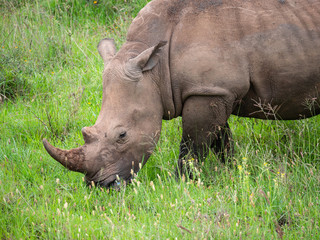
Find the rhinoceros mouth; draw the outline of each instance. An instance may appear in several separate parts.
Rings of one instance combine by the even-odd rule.
[[[123,178],[121,177],[117,178],[116,175],[113,175],[103,180],[93,181],[95,180],[90,180],[90,179],[86,177],[86,180],[87,186],[91,186],[93,185],[98,187],[102,187],[108,189],[112,188],[117,190],[121,188],[121,186],[128,184],[129,184],[132,182],[132,178],[131,177],[127,178]]]

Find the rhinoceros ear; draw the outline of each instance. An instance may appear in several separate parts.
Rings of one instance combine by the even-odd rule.
[[[109,38],[105,38],[100,41],[97,48],[98,48],[98,51],[102,58],[104,62],[105,67],[114,56],[116,53],[116,48],[114,40]]]
[[[129,65],[131,69],[137,69],[143,72],[148,71],[154,68],[157,64],[159,60],[159,58],[158,54],[163,46],[168,42],[164,41],[160,41],[157,45],[147,49],[140,54],[136,57],[132,59],[129,60],[128,65]]]

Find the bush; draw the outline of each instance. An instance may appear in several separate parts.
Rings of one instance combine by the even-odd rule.
[[[26,79],[26,75],[31,72],[23,61],[18,51],[11,51],[7,54],[2,52],[0,55],[0,94],[4,100],[5,98],[12,99],[20,95],[24,95],[29,87],[28,88],[28,83]]]
[[[119,14],[127,12],[135,16],[144,5],[150,1],[146,0],[110,0],[106,1],[92,0],[52,0],[44,3],[44,7],[53,15],[58,19],[68,18],[70,23],[74,21],[80,24],[84,23],[89,19],[94,19],[102,25],[113,22],[119,15]]]
[[[6,10],[10,11],[16,8],[19,8],[23,6],[28,2],[30,2],[30,0],[9,0],[11,1],[7,0],[0,0],[0,8],[6,9]]]

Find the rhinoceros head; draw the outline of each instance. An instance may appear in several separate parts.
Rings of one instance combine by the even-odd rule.
[[[104,39],[99,43],[98,48],[100,54],[104,61],[103,84],[103,92],[102,107],[96,123],[90,127],[83,127],[82,132],[85,144],[78,148],[70,150],[64,150],[56,148],[49,144],[47,140],[43,140],[45,148],[50,155],[69,170],[85,173],[87,182],[93,182],[99,185],[107,187],[111,186],[120,178],[126,181],[130,180],[134,173],[136,173],[149,157],[158,139],[160,134],[163,111],[159,89],[154,78],[154,71],[158,71],[156,67],[159,60],[158,53],[165,42],[161,42],[157,45],[150,48],[145,49],[141,52],[134,51],[128,51],[125,47],[116,54],[115,42],[111,39]]]

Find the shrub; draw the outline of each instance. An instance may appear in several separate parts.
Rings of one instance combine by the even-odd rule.
[[[12,99],[18,96],[25,94],[28,88],[28,83],[26,79],[26,75],[30,72],[26,64],[22,59],[17,49],[8,53],[1,52],[0,55],[0,93],[3,99],[7,98]]]
[[[10,11],[16,8],[19,8],[23,6],[28,2],[30,2],[30,0],[0,0],[0,8],[6,9],[6,10]]]
[[[62,19],[67,18],[71,22],[75,21],[81,24],[85,23],[89,19],[94,19],[102,25],[109,23],[111,23],[122,13],[128,12],[134,16],[135,16],[142,7],[149,1],[147,0],[110,0],[106,1],[92,0],[51,0],[42,5],[53,15],[58,19]]]

